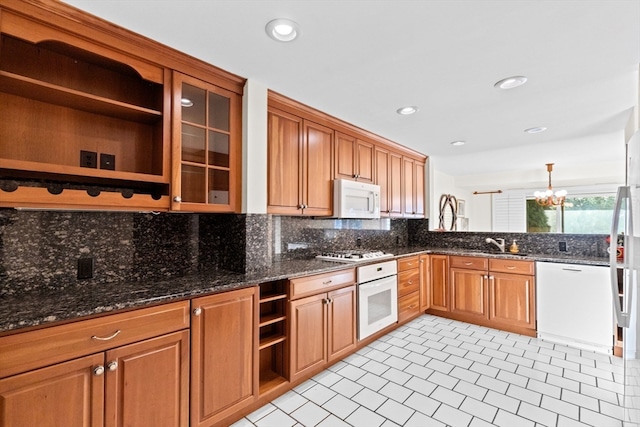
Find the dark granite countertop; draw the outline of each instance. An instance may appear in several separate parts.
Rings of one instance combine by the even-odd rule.
[[[335,262],[310,259],[274,262],[269,268],[247,274],[242,274],[225,271],[216,271],[151,282],[134,282],[93,285],[71,285],[53,290],[35,290],[16,295],[0,295],[0,334],[8,333],[25,328],[78,319],[83,317],[180,300],[252,286],[265,282],[339,270],[352,267],[354,265]],[[561,257],[553,255],[517,255],[471,251],[461,249],[441,248],[395,247],[386,250],[398,257],[427,253],[506,258],[539,261],[609,266],[608,258],[589,258]]]

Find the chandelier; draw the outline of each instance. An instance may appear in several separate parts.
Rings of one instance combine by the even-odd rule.
[[[534,192],[534,195],[538,204],[542,206],[564,206],[565,199],[567,194],[567,190],[561,190],[554,192],[552,187],[551,178],[551,174],[553,167],[553,163],[546,164],[549,177],[549,182],[548,187],[546,191],[538,191]]]

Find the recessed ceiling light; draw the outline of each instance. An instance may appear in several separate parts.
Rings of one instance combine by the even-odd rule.
[[[452,141],[450,144],[454,146],[461,146],[466,144],[466,141],[462,140],[458,140],[456,141]]]
[[[406,107],[399,108],[397,111],[398,114],[403,115],[410,115],[415,113],[418,111],[418,107],[414,106],[404,106]]]
[[[534,127],[526,129],[523,131],[530,134],[540,133],[545,131],[548,129],[545,127]]]
[[[194,105],[192,101],[190,99],[186,98],[182,98],[181,101],[181,106],[184,107],[191,107]]]
[[[279,18],[271,21],[266,25],[265,30],[268,36],[276,41],[287,42],[295,40],[301,33],[299,25],[294,21],[287,19]]]
[[[494,87],[505,90],[514,88],[523,85],[528,79],[524,76],[513,76],[511,77],[505,78],[495,83]]]

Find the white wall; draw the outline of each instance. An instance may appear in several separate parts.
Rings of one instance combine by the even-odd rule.
[[[438,168],[438,160],[430,156],[428,160],[429,164],[428,194],[429,200],[429,229],[435,229],[439,228],[439,205],[440,197],[444,194],[449,194],[453,195],[458,199],[465,200],[467,212],[470,207],[470,198],[471,194],[468,190],[459,188],[455,182],[455,178],[442,172]]]
[[[243,105],[243,146],[242,213],[266,214],[267,202],[267,88],[263,83],[248,79],[244,88]]]
[[[491,231],[492,223],[492,195],[472,195],[475,191],[484,192],[526,189],[532,193],[537,190],[545,190],[548,184],[548,174],[544,162],[534,169],[512,171],[502,170],[499,162],[495,164],[495,173],[457,176],[447,175],[438,166],[445,167],[452,159],[435,159],[430,156],[429,190],[430,208],[430,230],[438,227],[439,208],[438,203],[441,194],[453,194],[458,198],[465,199],[470,231]],[[620,162],[601,162],[577,165],[571,163],[571,159],[565,154],[547,162],[555,162],[552,177],[552,185],[556,189],[586,186],[613,187],[623,184],[625,179],[624,154],[621,153]],[[619,151],[624,147],[624,132],[597,136],[603,145]],[[550,152],[550,159],[554,158],[554,153]]]

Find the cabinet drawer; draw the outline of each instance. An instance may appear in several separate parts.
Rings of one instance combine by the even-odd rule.
[[[346,286],[351,285],[356,283],[356,273],[354,269],[340,271],[298,278],[290,280],[290,290],[291,300],[324,292]]]
[[[449,261],[449,266],[453,268],[462,268],[478,270],[488,270],[488,258],[476,257],[450,256]]]
[[[0,378],[44,366],[116,347],[189,327],[190,316],[188,300],[174,303],[91,319],[8,336],[0,338]]]
[[[398,298],[398,321],[402,322],[419,314],[420,311],[419,306],[419,292],[415,292]]]
[[[420,274],[420,270],[416,268],[404,271],[403,271],[398,274],[398,296],[402,296],[419,290]]]
[[[493,272],[518,273],[516,274],[534,275],[534,266],[533,262],[529,261],[516,260],[506,259],[489,259],[489,270]]]
[[[398,259],[398,271],[402,271],[415,268],[418,268],[419,264],[419,256],[409,256],[411,257],[406,257]]]

